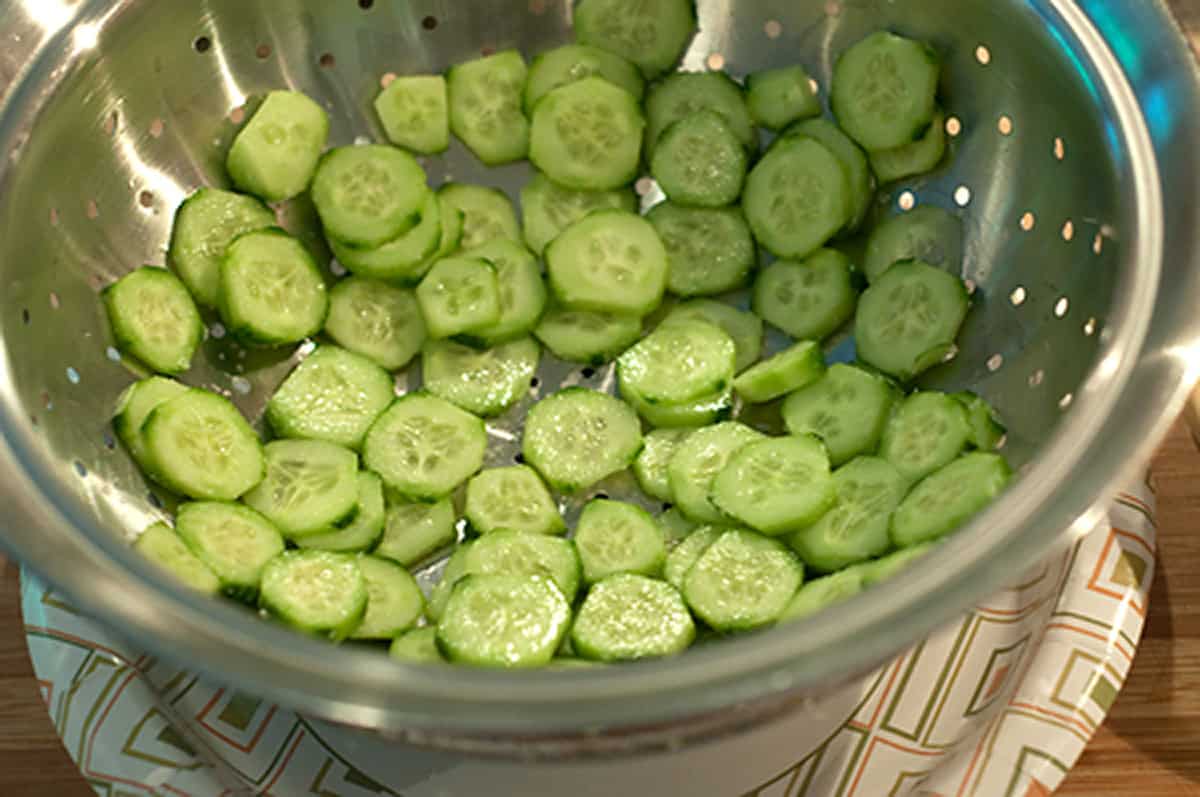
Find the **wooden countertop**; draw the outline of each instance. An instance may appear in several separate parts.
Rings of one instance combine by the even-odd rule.
[[[1182,425],[1177,426],[1155,460],[1154,470],[1159,502],[1160,556],[1147,629],[1130,678],[1107,722],[1059,794],[1074,797],[1180,797],[1200,794],[1200,576],[1200,457]],[[84,797],[92,795],[60,744],[42,702],[31,670],[22,630],[17,572],[10,564],[0,576],[0,795],[37,795],[41,797]]]

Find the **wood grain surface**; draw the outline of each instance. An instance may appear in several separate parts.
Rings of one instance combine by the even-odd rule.
[[[1182,797],[1200,794],[1200,456],[1183,426],[1177,426],[1153,464],[1159,503],[1160,555],[1147,629],[1130,678],[1107,722],[1059,794],[1071,797]],[[44,707],[29,662],[20,620],[19,589],[15,567],[7,566],[0,577],[0,796],[81,797],[92,794],[61,746]]]

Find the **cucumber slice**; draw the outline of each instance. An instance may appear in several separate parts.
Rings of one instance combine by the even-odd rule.
[[[667,546],[671,552],[699,527],[695,523],[688,519],[677,509],[673,507],[658,515],[657,521],[664,534]],[[668,554],[668,567],[670,554]],[[664,575],[667,568],[665,566]]]
[[[731,530],[725,532],[708,547],[688,572],[684,582],[683,595],[692,610],[699,618],[718,631],[745,631],[768,625],[779,619],[803,582],[803,566],[787,548],[775,540],[745,530]]]
[[[950,396],[936,392],[918,392],[911,395],[899,404],[884,430],[879,449],[879,455],[893,465],[909,485],[952,462],[966,449],[971,431],[966,410],[962,404]]]
[[[702,110],[712,111],[720,115],[743,146],[752,151],[757,148],[757,135],[741,86],[723,72],[678,72],[667,77],[649,89],[646,99],[647,124],[645,150],[648,155],[653,154],[663,133],[673,124]]]
[[[239,600],[253,600],[258,591],[264,567],[284,551],[284,541],[278,530],[264,517],[243,505],[220,502],[194,502],[182,504],[177,511],[176,529],[179,536],[195,556],[217,576],[222,592]]]
[[[372,549],[380,539],[384,529],[385,511],[382,483],[376,474],[361,470],[357,476],[357,488],[358,498],[353,520],[343,528],[330,530],[326,533],[303,537],[296,540],[298,547],[343,552],[362,552]]]
[[[555,89],[593,76],[601,78],[624,90],[640,102],[644,94],[645,82],[636,66],[620,56],[602,49],[584,44],[568,44],[538,55],[532,60],[524,91],[524,106],[526,113],[531,113],[539,100]]]
[[[894,149],[884,150],[870,153],[870,166],[881,183],[888,183],[931,172],[936,169],[946,155],[947,141],[944,112],[939,108],[925,133],[917,140]]]
[[[622,391],[623,398],[647,423],[654,427],[668,429],[697,428],[727,420],[733,416],[733,398],[732,385],[720,391],[697,399],[693,401],[677,404],[668,404],[646,400],[635,391],[626,386]]]
[[[678,590],[683,589],[687,574],[707,549],[711,545],[728,529],[724,527],[711,525],[696,527],[672,549],[668,555],[664,568],[664,579]]]
[[[538,533],[509,530],[490,533],[472,543],[466,548],[463,570],[464,575],[487,575],[538,576],[552,580],[569,603],[573,602],[581,582],[581,563],[574,544],[567,540]]]
[[[647,78],[651,79],[671,69],[678,61],[696,30],[695,8],[692,0],[658,0],[651,4],[638,0],[581,0],[574,10],[573,23],[579,41],[615,53],[635,64]]]
[[[427,617],[434,622],[438,622],[444,613],[445,607],[456,585],[466,574],[467,559],[471,545],[467,543],[457,547],[446,562],[439,580],[431,590],[425,612]]]
[[[448,496],[482,466],[487,444],[487,435],[482,421],[445,400],[429,394],[417,393],[400,398],[376,422],[368,434],[362,451],[365,465],[380,475],[386,484],[410,499],[432,501]]]
[[[647,403],[675,405],[688,403],[724,390],[733,380],[736,352],[734,342],[723,329],[706,321],[678,320],[661,326],[618,358],[618,375],[622,395],[631,392]]]
[[[837,157],[845,171],[848,187],[849,219],[843,232],[852,233],[861,227],[870,209],[874,195],[873,179],[867,156],[857,144],[833,123],[825,119],[812,119],[793,125],[782,135],[786,138],[807,137],[818,141]]]
[[[566,530],[565,524],[547,488],[535,471],[528,466],[518,465],[486,470],[473,477],[467,484],[465,514],[473,529],[482,534],[505,530],[537,534],[559,534]]]
[[[275,558],[264,568],[259,599],[262,608],[288,625],[302,632],[336,641],[346,639],[359,625],[367,609],[369,596],[367,583],[357,557],[347,554],[322,551],[288,551]]]
[[[686,650],[695,639],[695,626],[688,609],[677,589],[661,581],[634,574],[616,574],[593,586],[581,607],[571,632],[572,643],[579,654],[587,658],[602,661],[627,661],[676,655]]]
[[[555,89],[540,100],[533,112],[529,156],[534,165],[556,183],[571,189],[600,191],[613,190],[632,182],[637,175],[645,120],[636,97],[601,78],[592,77]]]
[[[456,136],[486,165],[494,166],[525,159],[529,149],[529,123],[522,111],[522,94],[527,74],[526,62],[517,50],[507,50],[489,56],[455,65],[447,73],[450,126]]]
[[[327,236],[352,246],[366,248],[379,247],[413,229],[420,219],[421,210],[429,191],[424,170],[411,154],[388,145],[364,145],[335,148],[322,157],[314,178],[311,195]]]
[[[912,563],[931,551],[937,543],[929,542],[902,549],[879,559],[852,567],[842,572],[855,573],[861,576],[865,588],[875,586],[888,580],[909,567]]]
[[[436,154],[445,151],[449,144],[449,117],[446,79],[440,75],[411,75],[395,77],[377,96],[374,107],[389,141],[394,145],[423,154]]]
[[[800,64],[753,73],[747,77],[746,84],[747,104],[753,118],[758,125],[777,132],[797,120],[820,116],[822,112],[820,100],[814,88],[812,78]]]
[[[930,206],[921,206],[909,212],[888,219],[874,229],[869,239],[863,266],[865,276],[873,284],[896,262],[915,260],[926,262],[956,274],[961,267],[964,245],[963,223],[958,217],[943,209]]]
[[[669,200],[688,206],[715,208],[731,204],[740,197],[748,166],[748,161],[745,148],[721,115],[711,110],[701,110],[674,123],[664,130],[653,151],[650,163],[651,173]]]
[[[330,292],[330,307],[324,330],[339,346],[367,358],[389,371],[399,370],[405,367],[420,350],[428,335],[414,291],[391,286],[379,281],[353,277],[338,282]]]
[[[447,603],[437,630],[437,643],[449,660],[482,667],[501,668],[523,668],[544,666],[550,662],[567,633],[571,617],[570,608],[562,593],[551,580],[538,577],[503,575],[471,575],[462,579],[455,588]]]
[[[423,627],[410,630],[397,637],[389,647],[389,655],[392,659],[418,664],[444,663],[445,660],[437,646],[436,639],[437,631],[436,627]]]
[[[134,549],[188,587],[204,594],[214,595],[220,592],[222,586],[221,582],[211,569],[192,552],[174,530],[163,523],[155,523],[145,529],[133,544]]]
[[[585,490],[603,479],[628,467],[642,448],[641,428],[636,413],[625,404],[609,395],[584,388],[568,388],[535,404],[527,414],[523,437],[523,456],[556,491],[569,494]]]
[[[343,528],[354,520],[358,506],[358,456],[350,449],[327,442],[307,440],[278,440],[265,445],[266,476],[260,485],[245,495],[244,502],[275,524],[285,536],[294,538],[327,533],[333,528]]]
[[[198,311],[185,285],[173,274],[161,268],[146,266],[129,273],[105,289],[102,294],[114,338],[118,347],[155,371],[168,374],[179,374],[189,369],[195,352],[204,334],[204,328]]]
[[[801,262],[783,260],[775,262],[760,274],[755,284],[753,305],[755,310],[763,319],[795,338],[822,340],[841,328],[854,314],[858,296],[854,283],[850,261],[844,254],[835,250],[820,249]]]
[[[660,304],[665,290],[668,268],[667,253],[654,227],[636,214],[615,210],[595,211],[565,230],[546,250],[547,267],[552,290],[561,304],[569,309],[646,316]]]
[[[1011,478],[1011,469],[1003,457],[997,454],[977,452],[967,454],[927,477],[913,488],[892,516],[891,531],[892,542],[897,546],[903,548],[938,539],[952,532],[984,508],[1002,492]]]
[[[752,169],[747,179],[742,206],[758,242],[779,258],[801,258],[821,247],[849,222],[849,184],[841,161],[825,146],[809,137],[781,139]]]
[[[853,598],[865,588],[861,574],[854,571],[847,571],[824,577],[803,585],[790,602],[780,618],[780,622],[795,621],[812,616],[832,606]]]
[[[394,399],[394,381],[390,374],[366,358],[335,346],[326,345],[320,347],[295,368],[267,403],[266,418],[279,437],[321,440],[354,449],[360,448],[369,428]]]
[[[594,499],[585,506],[578,521],[574,541],[582,567],[585,583],[594,584],[617,573],[630,573],[645,576],[658,576],[662,571],[667,554],[663,533],[653,517],[643,509],[635,505],[606,499]]]
[[[241,234],[276,226],[275,214],[257,199],[228,191],[205,187],[199,189],[180,205],[174,219],[167,262],[183,281],[198,304],[214,308],[218,302],[221,261],[230,243]]]
[[[900,380],[907,381],[952,357],[957,350],[956,339],[969,310],[969,297],[962,281],[953,275],[922,262],[913,261],[893,265],[864,293],[860,301],[855,324],[855,337],[859,356],[862,361]]]
[[[231,333],[249,342],[273,345],[297,342],[320,331],[328,311],[328,296],[324,280],[314,260],[304,245],[281,230],[271,229],[243,234],[231,244],[222,263],[219,308],[222,319]]]
[[[436,552],[454,543],[456,536],[454,506],[448,498],[435,503],[419,502],[402,502],[394,504],[387,510],[382,538],[374,551],[375,555],[387,558],[407,567],[420,563]]]
[[[812,384],[825,374],[825,366],[822,351],[818,343],[810,341],[802,341],[742,373],[734,382],[735,391],[748,403],[765,403]]]
[[[733,290],[743,285],[757,264],[758,254],[749,226],[739,208],[688,208],[666,201],[655,206],[646,216],[656,229],[667,251],[669,266],[667,289],[678,296],[700,296],[718,294]]]
[[[835,364],[830,367],[823,378],[789,396],[783,404],[782,413],[788,431],[794,435],[813,434],[822,440],[829,452],[832,465],[839,465],[861,454],[874,451],[895,405],[900,399],[899,391],[884,378],[851,365]]]
[[[859,457],[835,471],[833,478],[837,499],[833,507],[815,523],[792,534],[788,542],[804,562],[818,572],[833,572],[869,560],[886,552],[890,546],[889,523],[892,513],[903,499],[908,483],[897,469],[885,460],[873,457]]]
[[[694,319],[705,320],[724,329],[734,341],[736,352],[735,370],[738,374],[759,360],[763,347],[763,323],[761,318],[753,313],[743,311],[721,302],[707,299],[696,299],[678,305],[668,315],[664,323],[680,319]]]
[[[494,188],[458,183],[450,183],[439,189],[438,195],[443,215],[458,210],[462,215],[462,231],[459,244],[464,252],[469,252],[475,248],[497,239],[507,239],[519,243],[523,238],[512,201],[502,192]]]
[[[360,555],[357,560],[366,584],[368,595],[366,610],[358,626],[349,637],[353,639],[366,640],[393,639],[413,627],[422,616],[424,609],[424,596],[415,578],[404,568],[392,561],[374,556]]]
[[[472,250],[471,255],[489,262],[495,270],[499,289],[500,314],[498,321],[465,337],[464,342],[482,347],[494,346],[521,338],[530,333],[540,319],[547,303],[547,292],[538,261],[523,245],[506,239],[497,239]]]
[[[712,482],[710,498],[712,503],[727,515],[763,534],[777,536],[813,523],[830,509],[836,498],[827,451],[819,440],[811,435],[774,438],[752,443],[736,451]]]
[[[642,320],[637,316],[570,310],[552,306],[543,316],[534,331],[535,336],[559,359],[596,366],[602,365],[613,359],[640,338],[642,333]]]
[[[632,190],[623,188],[606,191],[590,191],[565,188],[556,184],[541,172],[536,172],[534,176],[521,190],[520,197],[525,244],[538,255],[542,255],[547,247],[562,231],[593,211],[604,209],[616,209],[633,213],[637,211],[637,198]]]
[[[670,428],[666,429],[655,429],[644,436],[644,447],[634,463],[634,473],[642,489],[647,495],[660,501],[669,502],[673,501],[667,471],[668,463],[678,447],[691,433],[691,429]]]
[[[724,422],[697,431],[680,444],[668,465],[668,481],[677,506],[688,517],[698,522],[717,523],[725,521],[726,517],[709,499],[714,480],[736,452],[747,445],[767,439],[759,432],[738,422]]]
[[[509,409],[528,393],[540,359],[540,346],[530,338],[524,338],[485,350],[480,350],[449,341],[431,341],[426,344],[422,357],[422,369],[424,389],[474,414],[487,417],[499,415]]]
[[[992,451],[998,448],[1008,431],[1000,421],[996,412],[982,397],[970,392],[962,392],[951,395],[966,409],[970,431],[968,441],[973,448],[984,451]]]
[[[432,192],[427,192],[422,202],[417,224],[401,235],[375,248],[360,248],[349,245],[331,237],[327,239],[332,252],[346,269],[358,276],[394,281],[407,285],[417,283],[433,264],[432,256],[438,248],[442,238],[442,224],[439,198]]]
[[[451,257],[438,261],[416,289],[416,295],[429,337],[436,339],[446,338],[490,327],[500,321],[500,292],[495,269],[489,262],[476,258]]]
[[[198,499],[235,500],[264,479],[265,465],[263,449],[256,434],[233,404],[223,397],[198,389],[190,389],[152,408],[141,431],[148,470],[155,480],[179,494]]]
[[[132,384],[121,394],[113,420],[114,431],[133,459],[144,470],[151,470],[144,440],[141,434],[142,425],[157,406],[188,391],[188,387],[172,379],[156,376]]]
[[[271,91],[254,114],[234,139],[226,160],[227,171],[237,188],[268,201],[281,201],[293,198],[306,190],[312,180],[329,134],[329,122],[327,114],[316,102],[299,92],[287,91]]]
[[[892,149],[914,141],[927,129],[934,115],[940,67],[938,58],[928,46],[882,30],[866,38],[844,52],[838,60],[834,71],[831,98],[832,109],[841,127],[867,151]]]

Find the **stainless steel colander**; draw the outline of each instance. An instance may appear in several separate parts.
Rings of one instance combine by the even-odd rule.
[[[330,647],[262,622],[245,610],[186,594],[143,563],[125,544],[163,505],[106,430],[114,400],[133,375],[110,344],[97,289],[142,263],[162,263],[174,208],[198,185],[224,185],[223,153],[253,96],[284,85],[308,92],[330,109],[333,145],[382,136],[369,106],[384,74],[440,70],[481,53],[517,45],[529,56],[570,38],[570,2],[544,0],[5,0],[0,3],[0,84],[0,266],[3,282],[0,465],[4,544],[23,561],[134,641],[228,683],[321,716],[444,747],[504,753],[518,749],[551,755],[672,744],[756,723],[870,668],[1029,565],[1072,530],[1086,530],[1109,491],[1147,455],[1180,405],[1199,359],[1200,239],[1200,174],[1191,138],[1200,127],[1200,100],[1192,57],[1165,4],[1157,0],[699,0],[700,32],[686,55],[684,69],[725,68],[737,75],[800,59],[827,88],[836,53],[870,31],[886,26],[931,41],[946,58],[944,91],[955,152],[950,166],[881,197],[880,214],[931,203],[958,211],[970,240],[962,275],[975,286],[975,304],[958,359],[929,377],[928,384],[978,390],[1000,408],[1010,427],[1007,451],[1022,475],[1004,498],[903,579],[800,625],[706,646],[676,660],[589,671],[526,675],[404,666],[376,653]],[[299,354],[240,349],[214,324],[189,382],[225,392],[252,418]],[[517,188],[528,175],[524,166],[485,170],[457,145],[445,157],[427,159],[429,175]],[[609,375],[549,366],[540,375],[540,394],[571,382],[610,387]],[[511,458],[525,405],[493,428],[493,464]],[[279,210],[285,223],[323,252],[310,207],[299,201]]]

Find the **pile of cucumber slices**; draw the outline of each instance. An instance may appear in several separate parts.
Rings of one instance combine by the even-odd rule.
[[[239,132],[226,157],[233,190],[201,187],[177,210],[167,268],[141,267],[103,290],[116,344],[151,375],[124,392],[113,423],[120,440],[148,477],[181,499],[173,520],[146,528],[135,547],[196,590],[240,600],[303,632],[330,639],[387,642],[395,658],[512,668],[678,655],[697,640],[805,617],[888,578],[995,499],[1009,480],[1000,423],[982,397],[911,389],[916,377],[953,357],[970,301],[961,270],[962,224],[948,211],[923,206],[867,229],[877,186],[933,170],[947,157],[937,55],[925,44],[882,31],[848,48],[836,62],[827,117],[815,83],[799,64],[757,73],[740,82],[721,72],[671,72],[696,30],[692,0],[580,0],[573,11],[577,41],[526,60],[513,49],[454,66],[446,75],[396,76],[374,101],[388,143],[326,148],[330,125],[322,106],[292,90],[268,93]],[[181,382],[209,323],[216,321],[245,345],[311,349],[267,402],[260,433],[225,396]],[[615,361],[611,393],[574,385],[547,395],[524,413],[519,464],[485,469],[489,418],[519,412],[545,356],[598,369]],[[535,170],[515,204],[495,188],[455,183],[431,189],[421,160],[446,151],[452,134],[489,167],[529,159]],[[344,278],[335,280],[308,245],[279,227],[271,206],[308,193]],[[600,495],[602,485],[630,468],[643,495],[635,504]],[[826,344],[843,329],[853,331],[857,361],[826,364]],[[641,215],[632,183],[649,176],[666,198]],[[449,552],[442,574],[427,596],[411,573]],[[420,389],[398,396],[395,374],[419,363]],[[764,359],[765,324],[790,339]],[[583,510],[569,529],[563,511],[571,502]],[[866,240],[865,254],[849,256],[848,240]],[[656,517],[642,507],[667,503]]]

